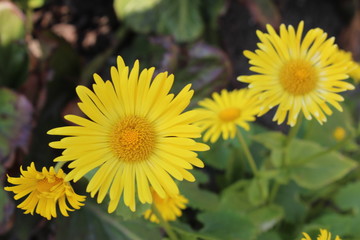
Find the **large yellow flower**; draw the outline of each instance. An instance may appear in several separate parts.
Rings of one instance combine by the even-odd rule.
[[[49,134],[70,136],[64,138],[60,141],[51,143],[50,147],[64,149],[63,154],[53,161],[71,161],[68,168],[72,168],[66,179],[76,181],[95,168],[96,172],[89,182],[87,189],[93,197],[98,192],[97,201],[101,203],[108,192],[110,197],[109,212],[114,212],[123,194],[125,204],[135,211],[135,195],[137,195],[141,203],[152,203],[152,196],[149,185],[163,198],[176,195],[180,192],[172,177],[181,180],[195,181],[194,176],[185,169],[192,169],[192,165],[203,167],[203,163],[194,151],[204,151],[210,148],[206,145],[192,140],[202,135],[200,129],[192,124],[198,117],[194,111],[183,112],[190,102],[193,92],[188,85],[182,89],[178,95],[169,94],[175,77],[164,72],[159,74],[152,80],[154,68],[145,69],[139,74],[139,64],[137,60],[129,75],[129,69],[124,63],[122,57],[117,58],[117,68],[111,67],[111,81],[104,82],[99,75],[94,74],[95,83],[93,86],[94,92],[83,86],[79,86],[75,89],[81,101],[78,105],[82,111],[89,119],[73,115],[66,115],[66,119],[78,125],[57,128],[50,130]]]
[[[195,109],[197,110],[199,115],[204,118],[195,123],[201,127],[202,131],[207,131],[204,135],[204,141],[208,141],[215,142],[222,135],[223,139],[234,138],[236,134],[236,129],[238,125],[246,130],[250,129],[248,122],[256,120],[256,116],[259,112],[259,103],[258,98],[253,95],[248,89],[243,89],[239,90],[234,90],[230,92],[226,90],[222,90],[220,94],[216,93],[212,93],[212,99],[208,98],[201,101],[198,104],[204,108]]]
[[[18,208],[25,210],[25,214],[31,213],[33,215],[34,211],[49,220],[53,217],[57,217],[56,206],[58,203],[61,214],[68,217],[67,211],[74,211],[67,205],[67,201],[74,209],[78,209],[85,204],[81,203],[85,200],[85,196],[77,195],[68,181],[64,180],[65,175],[62,169],[56,172],[52,166],[48,171],[44,166],[41,172],[37,171],[33,162],[26,170],[20,169],[22,176],[18,177],[8,177],[8,182],[17,185],[3,188],[7,191],[11,191],[15,193],[14,199],[17,200],[27,195],[27,197],[23,202],[18,205]]]
[[[176,220],[176,218],[181,216],[182,214],[182,210],[186,208],[186,204],[188,203],[188,199],[187,199],[183,196],[179,194],[175,195],[176,196],[162,198],[154,191],[152,191],[152,195],[154,200],[153,205],[165,221],[172,221]],[[154,213],[152,209],[148,209],[144,214],[144,217],[152,222],[159,223],[159,220],[155,213]]]
[[[331,240],[331,233],[324,229],[320,229],[320,233],[317,238],[317,240]],[[300,240],[312,240],[308,234],[307,233],[303,233],[304,237]],[[341,240],[339,236],[336,236],[335,240]]]
[[[327,120],[326,115],[331,115],[332,111],[328,105],[329,104],[342,112],[342,108],[339,103],[345,99],[337,93],[354,89],[354,86],[342,80],[348,79],[348,74],[352,66],[352,62],[346,59],[338,59],[339,50],[336,44],[334,44],[334,37],[327,39],[327,34],[322,30],[318,28],[309,30],[302,38],[304,23],[300,22],[297,31],[290,25],[287,29],[283,23],[280,27],[280,32],[279,36],[270,25],[267,25],[268,34],[257,30],[257,35],[261,41],[258,45],[259,49],[254,52],[248,51],[244,51],[244,55],[250,60],[249,63],[253,65],[250,70],[257,73],[256,75],[246,76],[240,76],[238,80],[249,83],[249,87],[253,92],[257,93],[262,102],[261,111],[259,115],[263,115],[271,108],[278,106],[276,113],[273,120],[281,124],[288,117],[287,124],[292,126],[296,123],[299,113],[302,112],[308,120],[315,118],[321,124]]]

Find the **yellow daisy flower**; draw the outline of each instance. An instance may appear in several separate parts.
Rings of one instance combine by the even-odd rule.
[[[270,25],[267,25],[268,34],[257,30],[257,35],[261,41],[258,45],[259,49],[254,52],[248,51],[244,51],[244,55],[250,60],[249,63],[253,65],[250,70],[257,73],[256,75],[238,77],[239,81],[249,83],[249,88],[254,92],[258,94],[262,102],[261,111],[259,115],[263,115],[273,107],[278,106],[276,113],[273,119],[279,124],[283,123],[286,117],[288,118],[287,124],[294,126],[301,111],[309,121],[313,117],[321,124],[327,120],[326,115],[331,115],[332,111],[327,104],[330,104],[338,110],[342,112],[342,108],[339,103],[345,99],[337,93],[354,89],[354,86],[342,80],[347,79],[352,63],[351,61],[345,59],[339,60],[337,56],[339,53],[337,46],[334,42],[334,37],[327,39],[327,34],[322,30],[318,28],[309,30],[302,38],[304,24],[301,20],[296,31],[290,24],[287,29],[283,23],[280,27],[280,32],[279,36]]]
[[[53,217],[57,217],[56,206],[58,204],[61,214],[68,217],[67,211],[74,211],[67,205],[67,201],[74,209],[78,209],[85,204],[83,203],[87,197],[76,194],[69,182],[65,180],[65,175],[62,169],[56,172],[52,166],[48,171],[44,166],[41,172],[37,171],[33,162],[25,171],[20,167],[21,177],[8,177],[8,182],[16,186],[7,187],[3,188],[7,191],[11,191],[15,193],[14,199],[17,200],[27,195],[27,197],[23,202],[18,205],[18,208],[25,210],[25,214],[31,213],[33,215],[34,211],[49,220]]]
[[[236,134],[236,129],[238,125],[246,130],[250,129],[248,122],[255,121],[256,117],[255,117],[259,112],[259,103],[258,98],[253,95],[248,89],[242,89],[240,90],[234,90],[230,92],[223,90],[219,93],[212,93],[212,99],[208,98],[201,101],[198,104],[204,108],[195,109],[197,110],[199,115],[203,117],[203,119],[199,120],[196,124],[201,127],[202,131],[207,131],[204,135],[204,141],[216,142],[222,134],[223,139],[234,138]]]
[[[165,221],[172,221],[176,220],[176,218],[181,216],[182,214],[182,210],[186,208],[186,204],[188,203],[188,199],[187,199],[183,196],[179,194],[176,195],[172,197],[168,197],[162,198],[154,191],[152,191],[152,195],[154,200],[153,203],[154,206]],[[154,212],[150,209],[149,209],[144,213],[144,217],[152,222],[158,223],[160,222],[158,218]]]
[[[60,141],[50,143],[50,147],[64,149],[63,154],[53,161],[72,161],[69,165],[70,171],[66,179],[76,181],[95,168],[96,172],[89,182],[87,189],[93,198],[97,192],[97,200],[99,204],[109,192],[110,202],[108,209],[110,213],[116,210],[122,194],[125,204],[135,211],[135,195],[137,195],[141,203],[152,203],[151,185],[161,198],[178,195],[179,191],[172,177],[181,180],[195,181],[194,176],[186,169],[192,169],[194,165],[198,167],[204,167],[203,163],[194,151],[204,151],[210,149],[207,145],[197,142],[191,139],[201,137],[201,130],[192,124],[198,117],[195,111],[183,112],[189,104],[194,92],[190,88],[190,84],[186,86],[176,95],[169,93],[175,77],[164,72],[159,74],[152,80],[155,68],[145,69],[139,74],[139,62],[136,61],[130,73],[122,58],[118,56],[117,67],[111,67],[111,81],[104,82],[99,75],[94,74],[95,83],[92,91],[84,86],[78,86],[76,90],[81,102],[78,104],[81,110],[89,119],[73,115],[66,115],[66,119],[78,125],[57,128],[50,130],[49,134],[70,136],[64,138]]]
[[[334,131],[333,132],[333,136],[336,141],[342,141],[346,136],[346,132],[344,128],[342,127],[336,127]]]
[[[354,79],[355,82],[359,82],[360,80],[360,64],[354,61],[353,57],[351,52],[346,51],[342,50],[339,49],[339,54],[336,55],[338,60],[340,61],[345,59],[346,60],[351,62],[352,63],[349,68],[349,76]]]
[[[324,229],[320,229],[320,233],[317,238],[317,240],[331,240],[331,233]],[[312,240],[308,234],[307,233],[303,233],[304,237],[300,240]],[[339,236],[336,236],[335,240],[341,240]]]

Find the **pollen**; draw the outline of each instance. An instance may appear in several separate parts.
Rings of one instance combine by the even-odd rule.
[[[316,69],[308,62],[304,60],[291,60],[283,65],[280,71],[280,82],[285,91],[293,95],[303,95],[307,94],[316,88],[316,86],[318,79],[318,75]]]
[[[240,111],[238,108],[228,108],[221,111],[220,111],[218,115],[220,119],[224,122],[230,122],[235,120],[239,117],[241,112]]]
[[[144,118],[136,116],[130,116],[122,119],[116,124],[113,131],[110,135],[110,144],[112,149],[119,160],[127,162],[140,162],[145,160],[149,158],[154,149],[156,138],[154,130],[152,124]]]

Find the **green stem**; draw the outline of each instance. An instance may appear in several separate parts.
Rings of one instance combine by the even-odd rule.
[[[291,127],[290,132],[289,130],[288,135],[284,144],[284,152],[282,164],[283,166],[288,163],[289,148],[291,143],[296,136],[300,128],[302,121],[302,116],[301,114],[298,118],[297,122],[294,127]]]
[[[62,168],[62,166],[66,163],[64,162],[57,162],[54,168],[56,173],[57,172]]]
[[[254,175],[257,176],[258,174],[258,170],[254,159],[243,136],[241,133],[241,132],[237,127],[237,135],[240,143],[243,149],[246,156],[246,158],[251,168]]]
[[[139,236],[134,233],[130,231],[124,226],[117,221],[117,220],[113,218],[108,214],[107,214],[102,211],[101,211],[99,206],[95,206],[91,203],[87,203],[86,206],[89,209],[99,217],[100,219],[113,227],[124,234],[128,239],[137,240],[143,240]]]
[[[233,176],[234,170],[234,165],[235,163],[234,158],[235,157],[231,156],[230,157],[228,160],[227,168],[225,174],[227,175],[225,175],[228,182],[228,183],[232,183]]]
[[[281,185],[277,182],[275,182],[272,188],[269,196],[270,202],[271,203],[274,201],[277,194],[279,190],[280,186]]]
[[[291,143],[296,136],[300,128],[302,120],[302,115],[300,115],[297,120],[297,122],[294,127],[291,127],[290,131],[289,131],[286,139],[284,144],[283,151],[283,155],[281,164],[280,168],[284,167],[289,161],[289,148]],[[269,197],[270,202],[273,202],[275,199],[280,187],[280,184],[277,182],[275,182],[271,190]]]
[[[178,238],[177,236],[172,229],[170,225],[162,216],[156,207],[153,204],[152,209],[152,210],[155,214],[158,219],[159,219],[160,223],[160,224],[163,228],[171,240],[178,240]]]

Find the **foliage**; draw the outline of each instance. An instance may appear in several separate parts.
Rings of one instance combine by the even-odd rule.
[[[114,64],[116,55],[120,54],[128,63],[139,58],[142,67],[156,66],[159,71],[168,71],[175,74],[174,93],[190,82],[195,92],[191,108],[196,108],[197,101],[223,88],[229,89],[243,87],[233,82],[235,73],[238,69],[232,55],[239,59],[242,49],[227,48],[221,34],[234,27],[245,28],[255,36],[254,23],[258,29],[266,22],[277,23],[285,15],[274,1],[236,1],[246,13],[238,17],[247,20],[240,26],[231,25],[225,31],[219,27],[221,16],[233,10],[229,5],[232,1],[214,0],[114,0],[107,17],[93,16],[91,28],[85,31],[86,6],[82,5],[84,13],[65,23],[54,23],[57,18],[66,19],[71,9],[80,9],[78,5],[53,6],[51,1],[34,0],[33,1],[0,2],[0,178],[3,185],[7,187],[6,174],[13,176],[18,175],[20,165],[26,166],[33,161],[40,166],[53,166],[52,160],[61,153],[48,148],[48,143],[54,139],[46,134],[47,130],[65,123],[62,116],[66,114],[79,114],[74,87],[80,84],[90,86],[92,82],[91,75],[96,72],[108,79],[110,74],[104,71]],[[296,128],[271,125],[266,117],[251,124],[250,131],[237,130],[242,134],[255,162],[257,172],[253,171],[247,160],[247,152],[237,138],[210,144],[211,151],[198,154],[205,164],[205,169],[192,169],[196,182],[178,182],[179,190],[189,201],[187,208],[176,222],[168,222],[179,240],[270,240],[280,240],[301,239],[301,232],[316,234],[320,228],[327,228],[334,234],[350,240],[360,239],[360,203],[359,140],[360,128],[358,108],[359,99],[357,90],[345,96],[344,112],[335,111],[324,125],[303,119]],[[142,215],[151,205],[137,203],[138,209],[134,214],[121,201],[116,212],[110,215],[106,211],[107,206],[99,205],[89,196],[84,208],[71,213],[69,218],[61,216],[51,221],[46,221],[38,216],[25,215],[15,207],[18,202],[12,200],[12,195],[0,188],[0,239],[169,239],[162,226],[146,221]],[[74,184],[75,189],[85,195],[86,184],[92,176],[90,171],[85,178]],[[86,48],[85,37],[96,37],[97,42],[109,40],[100,46],[95,44]],[[343,139],[334,138],[334,129],[341,127],[345,134]],[[76,28],[74,41],[68,40],[68,26]],[[57,32],[52,24],[66,28]],[[359,19],[359,13],[354,14],[353,19]],[[245,46],[256,46],[253,41]]]

